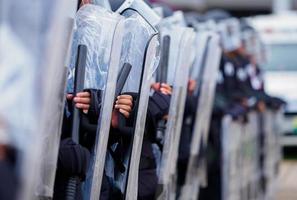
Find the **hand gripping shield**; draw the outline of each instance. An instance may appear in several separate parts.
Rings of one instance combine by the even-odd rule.
[[[195,199],[198,197],[200,180],[199,173],[199,162],[200,150],[204,151],[207,145],[210,120],[212,109],[214,94],[215,94],[216,78],[219,66],[221,55],[221,50],[219,46],[219,38],[217,34],[209,33],[207,32],[201,35],[201,40],[208,40],[206,51],[204,63],[202,63],[202,67],[205,67],[204,72],[202,78],[200,89],[200,94],[198,99],[198,103],[194,125],[192,143],[191,142],[190,157],[186,177],[186,181],[184,186],[182,188],[180,199]]]
[[[1,43],[1,47],[5,47],[5,50],[0,49],[1,55],[5,52],[4,58],[0,64],[2,80],[1,87],[1,91],[9,98],[0,104],[4,106],[0,108],[1,124],[5,124],[4,130],[11,138],[11,144],[18,150],[17,161],[20,178],[19,199],[35,199],[36,195],[45,195],[48,188],[47,183],[39,179],[44,167],[42,156],[44,151],[44,143],[55,141],[55,137],[59,139],[66,76],[65,71],[64,64],[67,51],[70,33],[72,28],[71,17],[75,13],[76,1],[45,1],[41,2],[5,1],[0,2],[3,11],[0,20],[3,20],[0,26]],[[55,78],[56,84],[51,83]],[[36,191],[36,186],[41,186]],[[33,10],[33,12],[26,12],[29,10]],[[10,91],[14,93],[6,93]]]
[[[195,35],[192,29],[175,26],[171,26],[165,22],[164,26],[160,25],[161,34],[165,37],[170,35],[170,50],[168,64],[168,72],[167,83],[173,86],[173,93],[171,99],[169,113],[165,132],[165,136],[160,168],[159,175],[159,186],[156,196],[157,199],[165,199],[170,198],[170,194],[173,189],[170,183],[174,182],[174,174],[175,174],[179,140],[181,128],[185,102],[187,91],[187,84],[190,67],[194,61],[194,46],[193,46]],[[187,54],[189,47],[191,54]]]

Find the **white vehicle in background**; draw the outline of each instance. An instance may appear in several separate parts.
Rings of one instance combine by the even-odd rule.
[[[258,31],[267,51],[267,62],[263,65],[265,84],[265,88],[268,94],[281,98],[287,102],[285,109],[285,119],[283,125],[284,136],[281,141],[284,146],[297,146],[297,13],[285,13],[280,15],[259,16],[250,19],[252,26]]]

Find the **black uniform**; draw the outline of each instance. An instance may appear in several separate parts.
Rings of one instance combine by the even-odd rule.
[[[2,181],[1,180],[0,187],[0,199],[3,199],[12,200],[16,199],[17,193],[18,192],[19,180],[16,171],[16,153],[15,149],[12,148],[7,146],[8,147],[4,147],[6,150],[6,156],[7,157],[2,160],[0,160],[0,177]]]

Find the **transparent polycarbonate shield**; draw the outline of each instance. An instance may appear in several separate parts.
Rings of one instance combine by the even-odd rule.
[[[197,86],[192,93],[193,97],[196,97],[197,101],[195,102],[198,107],[199,94],[202,86],[204,73],[205,69],[208,66],[205,64],[207,57],[208,53],[208,44],[211,38],[211,34],[209,32],[201,31],[200,31],[196,33],[195,45],[196,47],[195,61],[190,71],[190,79],[195,80]],[[184,118],[183,121],[190,124],[194,123],[195,119],[193,115],[190,117]],[[181,142],[179,145],[179,149],[184,148],[182,143],[182,139],[181,137]],[[188,141],[192,141],[193,136],[192,132],[190,137]],[[186,144],[189,145],[189,150],[190,148],[190,143]],[[179,178],[177,179],[181,178],[183,177],[177,177]]]
[[[203,78],[205,69],[207,65],[205,65],[208,53],[208,44],[211,38],[211,34],[208,32],[202,31],[200,31],[196,33],[196,56],[194,64],[191,69],[190,74],[190,79],[195,81],[197,87],[193,90],[192,94],[187,94],[198,100],[195,100],[195,107],[198,106],[199,94],[201,90],[201,86],[203,85]],[[188,148],[190,154],[190,141],[192,141],[193,135],[193,133],[189,133],[189,137],[190,137],[187,144],[183,143],[183,139],[182,137],[186,137],[182,135],[181,134],[181,143],[180,141],[179,148],[180,150],[184,148]],[[195,119],[195,111],[192,116],[187,116],[183,119],[184,123],[188,125],[186,126],[193,126]],[[184,177],[179,177],[180,175],[178,174],[178,179],[182,179]],[[180,189],[181,184],[176,188]],[[184,146],[182,145],[188,145],[188,147]]]
[[[215,92],[216,80],[220,62],[221,56],[221,49],[219,45],[219,38],[217,34],[213,33],[205,33],[210,34],[211,38],[205,37],[201,37],[208,40],[207,49],[205,63],[202,64],[205,65],[204,74],[202,75],[201,88],[200,94],[198,100],[196,115],[194,125],[193,134],[190,151],[190,157],[187,170],[185,183],[182,189],[180,199],[197,199],[199,191],[199,186],[202,182],[201,177],[202,175],[204,180],[206,177],[206,172],[199,173],[201,166],[199,155],[200,155],[200,150],[206,148],[208,139],[208,134]],[[202,165],[204,169],[207,167]]]
[[[98,5],[104,7],[106,9],[111,11],[111,6],[109,0],[91,0],[92,4]]]
[[[241,169],[243,169],[242,178],[241,177],[243,187],[242,190],[244,191],[243,194],[245,199],[249,199],[246,197],[255,198],[257,195],[257,184],[260,180],[260,173],[258,165],[259,161],[259,154],[260,156],[259,145],[258,140],[259,140],[258,117],[256,112],[252,112],[248,114],[248,123],[244,124],[243,127],[244,139],[241,146],[242,148],[242,154],[243,154],[242,158]]]
[[[184,15],[185,14],[181,11],[176,11],[173,13],[174,14],[170,16],[162,19],[162,23],[166,23],[170,25],[171,26],[177,26],[186,27],[186,23]]]
[[[204,82],[208,82],[208,84],[206,84],[205,88],[202,88],[202,92],[207,91],[205,99],[208,99],[200,106],[204,107],[203,113],[207,113],[206,117],[204,118],[204,122],[205,128],[202,133],[203,133],[204,144],[207,144],[208,139],[209,127],[210,119],[213,105],[213,101],[215,93],[216,81],[221,58],[222,53],[222,49],[220,48],[219,41],[219,36],[215,33],[213,33],[211,39],[209,43],[209,51],[208,55],[206,62],[210,69],[205,71]]]
[[[25,41],[25,36],[21,34],[28,34],[33,37],[38,37],[38,31],[34,30],[27,30],[18,23],[14,19],[10,20],[9,16],[3,16],[0,26],[0,53],[1,57],[0,66],[0,89],[5,98],[1,98],[0,113],[0,121],[1,136],[5,135],[8,137],[5,142],[17,149],[19,158],[17,164],[20,182],[20,186],[16,190],[21,190],[23,194],[25,193],[24,199],[31,199],[32,195],[32,188],[26,186],[26,184],[33,184],[33,177],[28,180],[26,174],[34,175],[34,169],[29,169],[30,164],[29,161],[34,161],[34,164],[39,163],[36,154],[31,155],[30,152],[39,150],[40,145],[36,146],[39,142],[40,136],[37,131],[38,119],[38,111],[41,107],[41,102],[37,100],[40,93],[35,89],[35,84],[38,80],[38,58],[36,54],[38,47],[38,42],[28,38],[28,41]],[[0,6],[9,13],[13,12],[20,16],[25,14],[22,9],[27,7],[19,1],[14,1],[21,4],[13,8],[10,1],[1,1]],[[34,21],[35,18],[28,17],[23,19],[23,24],[32,25],[39,27],[38,20]],[[40,4],[33,9],[41,9]],[[4,142],[2,137],[0,142]],[[31,190],[29,194],[26,191]],[[23,28],[26,30],[20,31]],[[29,22],[31,18],[33,21]]]
[[[187,28],[186,32],[183,37],[183,41],[181,42],[185,43],[185,47],[184,48],[188,50],[183,50],[183,59],[182,63],[184,63],[185,68],[187,68],[186,72],[183,72],[186,74],[182,74],[182,72],[178,70],[176,70],[176,78],[179,76],[185,76],[185,80],[183,80],[182,86],[184,87],[182,92],[179,98],[179,102],[177,107],[178,111],[178,113],[177,111],[178,117],[176,121],[174,131],[175,139],[171,149],[172,154],[170,158],[171,162],[169,170],[170,170],[169,191],[170,199],[176,199],[176,194],[177,172],[178,152],[183,121],[184,112],[186,100],[186,97],[188,93],[188,80],[190,69],[193,65],[196,56],[194,43],[196,38],[196,35],[193,29],[191,29]],[[181,70],[185,70],[183,67]],[[178,106],[183,106],[181,107]]]
[[[142,143],[145,125],[147,108],[149,97],[149,93],[152,76],[158,65],[159,59],[159,45],[157,33],[154,27],[150,24],[148,19],[144,18],[147,15],[142,15],[141,10],[125,9],[121,14],[126,17],[125,24],[126,29],[124,36],[124,42],[122,47],[121,60],[121,66],[127,63],[131,64],[132,68],[124,86],[122,93],[133,93],[138,95],[135,107],[134,108],[137,112],[135,117],[131,135],[132,135],[130,143],[124,151],[123,164],[125,168],[125,172],[120,172],[114,171],[114,181],[122,193],[128,199],[137,199],[138,189],[138,171],[142,147]]]
[[[241,44],[241,36],[240,23],[238,19],[234,18],[230,18],[222,21],[218,24],[218,30],[221,36],[221,43],[223,47],[223,49],[229,52],[237,49],[240,48]]]
[[[275,147],[273,153],[275,156],[275,164],[277,165],[277,169],[278,168],[282,159],[282,151],[281,138],[283,131],[284,133],[284,127],[281,125],[284,123],[285,117],[284,112],[284,108],[282,107],[277,110],[273,112],[274,111],[271,111],[273,116],[273,122],[274,138]],[[276,174],[278,175],[278,171]]]
[[[192,29],[175,26],[170,33],[171,45],[178,49],[178,55],[173,54],[174,50],[170,46],[169,60],[169,71],[170,69],[170,63],[175,63],[175,72],[174,79],[172,83],[173,91],[170,104],[169,111],[165,133],[164,144],[163,148],[161,161],[160,170],[158,174],[158,194],[155,195],[157,199],[171,198],[170,196],[172,189],[172,182],[174,182],[178,150],[178,147],[181,129],[184,111],[187,91],[187,85],[189,74],[190,67],[193,65],[195,52],[194,47],[195,34]]]
[[[159,16],[162,18],[164,18],[164,11],[162,7],[160,6],[158,6],[154,7],[153,5],[153,9],[157,14]]]
[[[65,86],[62,75],[57,77],[55,73],[63,74],[64,70],[64,60],[67,50],[67,41],[71,27],[69,27],[68,18],[74,10],[71,12],[72,5],[76,2],[60,1],[45,1],[41,2],[31,1],[0,1],[1,7],[5,12],[1,14],[0,36],[1,49],[0,51],[3,58],[0,63],[1,79],[1,91],[8,99],[2,99],[0,111],[1,124],[5,123],[6,131],[11,138],[11,143],[18,151],[18,156],[17,167],[20,180],[18,199],[35,199],[35,187],[38,183],[40,168],[42,161],[43,143],[44,135],[49,134],[45,130],[43,126],[48,119],[52,122],[47,125],[48,130],[54,132],[51,134],[58,134],[60,118],[62,111],[60,110],[63,93]],[[46,107],[54,108],[55,118],[49,119],[49,114]],[[50,94],[59,96],[59,98],[47,105]],[[58,78],[62,81],[54,85],[49,85],[51,81]],[[50,39],[55,36],[56,42]],[[55,49],[50,51],[49,46]],[[67,13],[63,9],[68,8]]]
[[[280,128],[279,117],[278,115],[282,112],[280,111],[267,110],[263,113],[264,119],[264,143],[262,149],[263,147],[264,163],[263,174],[265,178],[266,182],[265,194],[266,198],[271,199],[275,196],[275,195],[277,176],[278,175],[277,171],[279,163],[279,149],[280,147],[279,142],[279,138],[281,133],[279,132]]]
[[[138,177],[140,158],[141,158],[142,144],[144,135],[144,131],[146,120],[146,113],[148,108],[148,104],[150,87],[151,81],[152,83],[153,74],[159,61],[157,54],[159,51],[159,46],[158,35],[154,35],[150,40],[145,53],[145,64],[139,98],[138,111],[137,115],[135,128],[134,133],[133,146],[130,161],[129,174],[126,192],[126,199],[132,199],[136,200],[138,193]]]
[[[49,78],[44,79],[43,94],[44,92],[44,106],[41,112],[40,126],[39,129],[42,134],[42,151],[40,175],[36,187],[36,195],[43,197],[52,197],[55,178],[56,167],[61,131],[62,120],[64,108],[65,90],[67,74],[67,54],[70,44],[70,39],[73,27],[74,17],[76,11],[77,1],[63,1],[59,1],[59,5],[55,7],[56,13],[51,19],[51,23],[52,27],[43,31],[47,33],[43,36],[46,43],[46,55],[43,60],[42,63],[48,67],[43,73]]]
[[[176,70],[178,65],[177,61],[179,56],[180,41],[182,40],[183,33],[183,29],[179,29],[175,26],[172,26],[169,22],[162,20],[160,24],[158,25],[158,29],[160,32],[160,38],[169,37],[170,39],[169,49],[168,64],[167,77],[166,79],[168,84],[172,86],[174,85],[175,79]],[[162,172],[160,170],[158,173],[159,177],[160,176]],[[174,35],[174,32],[178,32],[176,33]]]
[[[145,53],[148,43],[151,38],[156,32],[150,25],[148,25],[144,18],[136,12],[132,10],[126,10],[122,15],[126,17],[125,24],[126,29],[125,30],[123,47],[122,48],[120,67],[124,65],[124,63],[128,63],[132,65],[132,68],[123,89],[123,93],[127,92],[131,92],[138,93],[140,87],[142,75],[144,58],[145,58]],[[153,68],[152,73],[156,70]],[[134,24],[138,23],[138,25]]]
[[[173,37],[173,33],[177,26],[172,25],[171,21],[166,19],[168,19],[169,18],[164,18],[158,25],[158,29],[160,33],[160,38],[168,37],[172,38],[173,42],[170,42],[169,49],[170,49],[170,53],[168,61],[167,81],[167,84],[172,85],[174,84],[176,71],[177,65],[176,59],[178,58],[179,54],[180,43],[177,41],[181,41],[183,36],[182,33],[175,34]],[[169,58],[174,58],[172,59]]]
[[[73,41],[72,45],[70,62],[67,89],[68,93],[73,91],[75,63],[76,62],[77,52],[78,45],[82,44],[87,46],[88,50],[86,64],[85,87],[87,89],[95,89],[104,90],[106,87],[107,78],[108,76],[109,64],[111,56],[110,53],[112,48],[112,44],[115,30],[119,21],[121,17],[118,15],[101,7],[96,5],[86,4],[77,12],[75,20],[75,24],[73,36]]]
[[[198,33],[208,31],[213,32],[217,32],[215,33],[219,32],[219,27],[215,21],[213,20],[208,20],[204,22],[201,22],[194,24],[194,27],[195,29]]]
[[[198,85],[202,81],[203,73],[205,67],[204,63],[206,59],[207,55],[207,52],[206,54],[208,44],[211,37],[210,33],[205,31],[201,31],[196,33],[196,39],[195,43],[197,48],[196,49],[196,54],[195,61],[190,71],[190,78],[196,81]],[[194,95],[198,95],[199,90],[195,90],[194,93]],[[196,88],[199,89],[199,87]]]
[[[241,199],[240,196],[241,176],[239,156],[240,152],[241,144],[241,140],[242,140],[241,136],[243,132],[243,124],[238,121],[233,121],[232,116],[225,116],[222,121],[222,135],[221,139],[222,153],[221,165],[222,169],[222,173],[221,177],[222,181],[222,190],[221,195],[223,200],[234,200]]]
[[[54,71],[63,74],[63,64],[62,57],[66,54],[67,46],[67,39],[69,35],[69,29],[67,29],[67,18],[69,13],[64,11],[61,13],[55,1],[46,1],[41,3],[31,2],[14,1],[8,3],[6,9],[10,16],[6,18],[5,26],[10,36],[5,39],[7,45],[0,45],[9,47],[13,51],[7,51],[18,53],[14,55],[19,57],[19,61],[14,63],[9,63],[9,58],[6,65],[11,65],[10,72],[1,73],[8,78],[14,73],[17,78],[9,84],[13,87],[21,87],[17,89],[28,93],[21,95],[15,92],[15,97],[27,99],[20,104],[20,108],[10,109],[11,114],[16,111],[22,113],[22,115],[16,115],[14,121],[18,121],[19,125],[15,124],[11,128],[21,128],[14,139],[16,146],[20,151],[21,156],[20,167],[22,178],[21,199],[33,199],[33,189],[39,174],[41,160],[40,155],[43,149],[42,143],[45,135],[42,125],[48,116],[47,115],[45,105],[49,107],[46,103],[49,92],[54,92],[51,94],[63,93],[64,87],[63,81],[55,86],[48,83],[56,78]],[[56,112],[57,117],[52,119],[52,124],[48,124],[54,134],[58,133],[59,125],[60,120],[59,116],[62,112],[53,103],[52,105]],[[55,46],[56,50],[55,52],[49,50],[50,37],[55,37],[56,41],[60,41],[62,43]],[[67,7],[71,13],[73,2],[65,1],[61,1],[61,7]],[[14,71],[16,67],[22,67],[22,70]],[[57,104],[58,106],[62,98],[57,98]],[[50,58],[55,59],[50,62],[45,62],[45,60],[49,60]],[[31,13],[25,12],[29,9],[33,11]],[[12,88],[7,87],[5,88],[12,91]],[[21,127],[23,122],[26,127]],[[13,99],[10,99],[10,103],[13,103]],[[21,112],[23,105],[25,110]],[[7,32],[3,35],[8,37]],[[54,23],[58,21],[58,25]],[[54,66],[54,63],[59,65]]]
[[[181,27],[185,27],[183,12],[179,11],[176,11],[173,15],[169,17],[163,18],[157,26],[161,36],[159,37],[163,38],[167,36],[171,37],[173,31],[177,26]],[[174,79],[175,79],[176,67],[176,60],[174,59],[169,59],[168,62],[167,82],[169,85],[173,85]],[[170,56],[174,57],[178,57],[179,51],[179,43],[177,42],[174,42],[170,43]],[[182,38],[182,34],[176,34],[174,40],[179,42]]]
[[[97,195],[95,199],[99,197],[104,166],[105,155],[107,147],[108,135],[110,128],[112,111],[114,103],[114,98],[116,85],[117,75],[119,68],[121,50],[117,47],[122,45],[123,29],[124,31],[123,21],[122,17],[100,6],[88,4],[80,8],[75,17],[75,26],[73,36],[71,59],[69,70],[68,83],[67,88],[69,93],[73,91],[73,86],[75,63],[78,45],[85,45],[87,48],[85,81],[84,88],[87,89],[95,89],[101,91],[100,106],[100,110],[97,128],[97,131],[93,157],[92,159],[94,162],[90,164],[87,180],[91,185],[90,191],[86,191],[91,195]]]
[[[147,24],[145,20],[137,13],[133,11],[128,11],[124,14],[125,18],[122,24],[124,28],[122,31],[123,37],[123,44],[117,47],[120,53],[120,59],[119,66],[123,67],[125,63],[129,63],[132,67],[129,75],[127,79],[122,92],[126,92],[139,93],[139,89],[141,85],[141,81],[150,81],[143,78],[142,79],[145,56],[145,52],[149,42],[151,38],[155,33],[151,26]],[[91,190],[91,199],[98,199],[100,194],[101,184],[102,177],[104,169],[104,165],[101,164],[105,162],[106,151],[108,136],[104,136],[103,132],[98,134],[100,143],[98,143],[96,160],[98,167],[97,172],[93,174],[93,178]],[[115,178],[115,182],[123,193],[125,192],[126,186],[130,159],[125,158],[131,155],[127,155],[124,159],[124,165],[127,170],[122,174],[113,174],[111,178]],[[135,134],[139,132],[143,132],[144,128],[143,122],[138,120],[136,123],[137,130],[133,130]],[[156,59],[149,58],[150,62],[156,61]],[[98,180],[97,176],[100,176],[100,180]],[[146,78],[150,76],[146,74]],[[141,105],[141,101],[139,101],[139,105]],[[107,172],[108,177],[110,172]],[[94,182],[95,178],[98,181]],[[155,68],[156,64],[152,66]],[[146,100],[148,102],[148,96]],[[152,75],[151,71],[150,77]],[[104,146],[102,145],[104,141]],[[116,173],[115,171],[112,173]]]

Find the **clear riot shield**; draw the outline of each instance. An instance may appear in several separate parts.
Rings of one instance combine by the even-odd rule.
[[[265,184],[264,194],[264,198],[267,199],[274,199],[275,197],[275,193],[277,185],[276,181],[277,179],[277,171],[278,167],[277,167],[279,160],[279,149],[280,147],[279,143],[280,139],[279,140],[280,132],[280,125],[279,121],[280,117],[281,111],[276,111],[268,110],[263,113],[262,114],[264,118],[264,142],[262,148],[263,148],[264,158],[264,168],[263,172]]]
[[[123,90],[124,93],[133,93],[137,94],[137,99],[134,108],[136,112],[133,125],[131,132],[130,144],[128,146],[125,157],[124,164],[126,171],[119,176],[118,182],[122,192],[125,196],[125,199],[137,199],[138,191],[138,174],[143,142],[149,96],[150,86],[152,80],[152,76],[159,62],[159,48],[158,33],[154,27],[154,25],[159,19],[154,12],[154,11],[141,1],[134,1],[130,7],[125,8],[125,3],[121,6],[117,12],[121,12],[122,15],[126,17],[127,25],[126,40],[127,44],[123,45],[122,54],[122,62],[126,62],[131,63],[132,67],[133,67]]]
[[[163,21],[162,23],[163,25],[166,21],[167,24],[179,26],[186,27],[186,23],[184,15],[185,14],[181,11],[175,11],[172,16],[165,18],[161,21]]]
[[[140,90],[140,95],[138,105],[138,114],[136,120],[135,130],[134,133],[133,146],[131,154],[129,171],[129,175],[127,184],[126,195],[126,199],[137,199],[138,189],[138,175],[141,153],[143,137],[146,119],[146,114],[148,106],[148,101],[151,81],[153,72],[155,68],[157,63],[156,54],[157,49],[159,44],[157,34],[153,37],[152,37],[146,51],[145,67],[143,76],[143,81]]]
[[[47,50],[47,56],[44,60],[45,65],[50,65],[45,74],[52,79],[50,79],[45,81],[44,90],[45,99],[44,100],[44,107],[42,111],[40,126],[40,130],[42,133],[42,154],[41,173],[36,188],[36,195],[42,197],[52,197],[55,178],[56,166],[59,146],[64,107],[65,90],[67,74],[67,67],[68,58],[67,54],[70,43],[70,38],[73,27],[74,17],[76,11],[77,1],[60,1],[58,6],[55,7],[56,11],[56,16],[53,16],[51,24],[55,27],[48,31],[50,31],[48,35]],[[53,83],[53,78],[56,81]]]
[[[50,134],[48,133],[59,135],[61,116],[62,111],[61,107],[65,85],[64,68],[63,68],[65,56],[68,48],[68,41],[71,29],[71,24],[68,20],[68,17],[75,12],[72,5],[77,2],[61,1],[45,1],[41,2],[29,1],[0,1],[1,6],[0,29],[0,41],[1,45],[0,50],[2,59],[0,63],[1,79],[1,93],[7,97],[1,100],[0,115],[0,129],[9,135],[11,143],[17,150],[17,167],[20,183],[18,189],[18,199],[35,199],[34,187],[40,183],[38,180],[42,162],[42,158],[44,136]],[[48,132],[44,129],[45,121],[52,120],[47,125]],[[51,85],[52,79],[58,80],[55,85]],[[48,114],[48,107],[54,110]],[[54,101],[49,102],[49,98]]]
[[[201,31],[197,33],[196,42],[196,47],[199,46],[199,48],[197,48],[195,61],[193,67],[192,66],[190,75],[193,80],[196,80],[198,87],[197,86],[194,92],[194,94],[196,97],[199,93],[200,92],[203,79],[204,72],[206,67],[206,65],[205,65],[208,53],[207,51],[209,46],[209,42],[211,38],[211,36],[208,32],[202,31]]]
[[[194,59],[194,44],[195,35],[192,29],[170,25],[166,20],[161,24],[159,25],[161,33],[163,37],[168,36],[170,37],[170,47],[168,65],[168,70],[167,83],[173,87],[173,93],[172,93],[169,111],[164,138],[164,142],[159,172],[158,173],[158,190],[156,195],[156,199],[161,199],[174,198],[175,192],[174,188],[176,165],[178,150],[179,139],[180,135],[184,110],[187,91],[187,85],[190,67],[193,65]],[[190,54],[186,53],[190,51]]]
[[[241,182],[245,184],[245,190],[244,197],[247,199],[257,199],[259,194],[259,190],[260,186],[259,185],[260,179],[259,163],[259,159],[260,151],[258,142],[259,138],[258,119],[257,113],[255,112],[251,112],[248,116],[248,123],[244,124],[243,131],[244,135],[244,140],[242,145],[241,145],[243,149],[243,156],[242,169],[244,169],[243,178],[240,180],[245,180]]]
[[[95,89],[100,93],[100,97],[98,100],[99,111],[99,116],[98,123],[95,127],[97,130],[94,147],[90,147],[92,150],[91,155],[92,157],[87,176],[87,180],[85,184],[85,194],[92,195],[97,194],[97,197],[92,197],[92,199],[99,199],[100,187],[104,166],[105,154],[107,147],[109,129],[110,131],[112,113],[118,72],[120,63],[120,56],[121,50],[117,47],[122,45],[123,31],[123,18],[120,16],[99,6],[88,4],[80,8],[76,15],[72,46],[71,61],[69,69],[68,83],[67,88],[68,92],[72,92],[74,85],[74,77],[75,63],[77,55],[77,49],[79,45],[85,45],[87,48],[86,63],[84,87],[86,89]],[[84,124],[90,133],[92,130],[92,126]]]
[[[92,4],[99,5],[111,11],[111,6],[109,0],[91,0]]]
[[[225,116],[222,121],[222,141],[221,139],[222,147],[222,158],[221,162],[222,170],[222,191],[221,196],[222,194],[222,200],[234,200],[241,199],[240,189],[242,180],[241,181],[240,159],[240,155],[242,130],[242,123],[239,121],[234,121],[231,116]]]
[[[188,97],[192,97],[193,98],[195,103],[195,107],[191,108],[193,109],[197,107],[199,102],[199,96],[201,89],[203,85],[203,78],[206,66],[206,59],[207,59],[209,42],[211,38],[211,35],[204,31],[198,31],[196,34],[196,39],[195,44],[197,48],[196,49],[196,56],[195,61],[190,71],[190,79],[195,81],[196,82],[196,86],[192,93],[193,94],[188,94]],[[193,138],[193,133],[194,135],[192,128],[195,121],[195,116],[196,112],[191,115],[185,115],[183,121],[183,128],[185,132],[183,132],[180,139],[179,150],[181,155],[180,155],[179,159],[183,159],[182,157],[186,150],[188,150],[187,154],[188,152],[190,155],[190,142],[191,142]],[[177,185],[177,191],[178,193],[181,189],[182,184],[181,186],[179,182],[179,185]],[[179,177],[183,175],[179,173],[178,175],[178,180],[182,180],[185,178],[183,177]],[[182,161],[185,162],[189,162],[187,161]],[[187,163],[184,164],[187,165]],[[186,106],[187,108],[187,103]]]
[[[106,134],[98,134],[98,144],[97,151],[100,156],[96,156],[96,162],[98,167],[94,173],[91,188],[91,199],[98,199],[100,194],[102,176],[105,170],[106,176],[113,180],[115,187],[120,191],[123,196],[126,195],[129,200],[131,196],[137,196],[137,187],[138,185],[137,174],[142,142],[148,99],[148,93],[150,82],[154,69],[158,60],[156,56],[158,44],[156,37],[157,37],[156,33],[152,26],[137,12],[126,8],[121,14],[125,17],[123,24],[124,30],[122,31],[123,37],[123,44],[117,47],[121,53],[119,66],[122,67],[126,64],[131,65],[131,70],[124,85],[121,93],[136,94],[137,98],[134,108],[136,114],[134,117],[132,125],[126,125],[126,120],[120,114],[119,119],[119,126],[116,131],[118,131],[119,137],[113,138],[112,133],[109,139]],[[108,139],[113,140],[113,144],[109,146],[107,156],[106,151],[107,143]],[[118,147],[121,147],[122,151],[120,156],[116,152]],[[120,164],[123,170],[119,170],[117,169],[120,160]],[[104,147],[99,143],[104,143]],[[128,142],[122,143],[123,140]],[[139,111],[142,115],[138,115]],[[105,169],[103,164],[101,163],[105,163]],[[127,183],[130,187],[127,188]]]
[[[201,35],[201,41],[205,40],[207,41],[207,45],[205,58],[205,63],[201,63],[205,69],[200,84],[200,92],[198,100],[196,115],[195,119],[189,160],[185,183],[181,191],[180,199],[197,199],[199,192],[199,187],[201,183],[202,179],[206,179],[206,172],[203,170],[206,170],[206,161],[201,165],[200,154],[204,152],[207,145],[209,128],[214,96],[215,95],[216,77],[218,71],[221,54],[221,50],[219,46],[219,39],[218,35],[213,33],[206,32]],[[202,178],[200,172],[202,166]]]

